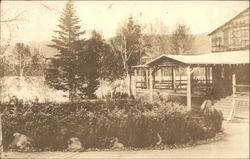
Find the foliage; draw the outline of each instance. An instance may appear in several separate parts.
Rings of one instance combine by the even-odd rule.
[[[53,37],[52,42],[53,40],[54,44],[49,46],[58,49],[59,53],[56,58],[51,59],[51,63],[49,68],[46,73],[46,80],[48,84],[56,89],[65,90],[70,92],[70,99],[74,98],[76,91],[77,86],[81,84],[78,79],[78,74],[79,68],[76,62],[77,60],[77,53],[82,47],[84,40],[80,38],[85,32],[80,30],[82,28],[78,25],[80,17],[76,16],[76,12],[72,1],[68,1],[65,6],[65,8],[60,19],[59,30],[53,31],[58,35]]]
[[[72,1],[69,1],[66,5],[61,17],[60,22],[58,26],[60,30],[54,32],[58,34],[58,36],[53,38],[54,45],[49,45],[52,47],[58,49],[60,54],[56,57],[51,59],[50,66],[47,70],[46,75],[46,80],[49,85],[55,88],[60,90],[69,91],[69,96],[70,100],[77,98],[86,98],[91,99],[96,98],[94,94],[99,85],[99,81],[102,79],[112,81],[122,76],[122,67],[117,57],[107,42],[102,38],[100,34],[95,31],[92,31],[92,35],[89,40],[81,39],[81,35],[85,33],[80,31],[79,18],[75,14],[74,6]]]
[[[143,35],[143,50],[141,58],[141,62],[144,63],[145,63],[163,54],[167,54],[169,53],[170,37],[169,35],[159,35],[151,34],[149,35]]]
[[[4,67],[5,75],[25,76],[34,76],[43,75],[45,68],[45,58],[44,56],[40,54],[38,49],[31,50],[31,49],[29,46],[22,43],[16,43],[15,46],[10,54],[6,55],[3,60],[5,62],[3,63]]]
[[[143,64],[153,59],[154,58],[159,56],[163,54],[168,54],[170,50],[170,36],[167,30],[169,29],[167,27],[161,20],[157,19],[153,19],[155,20],[147,25],[146,26],[143,36],[142,35],[143,51],[141,57],[141,63]]]
[[[192,36],[189,31],[189,29],[186,25],[182,24],[178,24],[176,28],[173,32],[171,36],[171,53],[174,54],[189,54],[190,49],[191,51],[193,40],[194,40]]]
[[[141,26],[138,24],[136,24],[133,18],[134,17],[129,17],[127,21],[123,24],[118,29],[116,36],[110,39],[111,44],[114,50],[119,54],[120,54],[120,59],[121,57],[123,63],[124,69],[128,70],[129,67],[134,65],[139,64],[140,59],[140,55],[142,48],[141,49],[142,45],[141,37],[142,39]]]
[[[84,47],[80,53],[79,54],[77,63],[78,63],[80,68],[81,68],[79,72],[79,79],[85,83],[85,87],[78,87],[85,97],[90,98],[95,98],[95,94],[94,94],[99,85],[99,83],[100,79],[105,80],[112,82],[118,78],[122,77],[122,71],[121,73],[122,66],[120,65],[119,64],[117,56],[112,51],[110,45],[107,43],[105,41],[99,33],[95,31],[92,31],[92,35],[90,39],[86,41]]]
[[[120,142],[127,147],[147,147],[156,145],[158,141],[157,134],[161,136],[162,140],[162,144],[180,144],[213,137],[217,132],[221,131],[222,118],[222,114],[216,110],[210,111],[211,110],[190,112],[185,111],[185,107],[169,102],[160,104],[150,104],[134,100],[121,99],[109,101],[92,101],[57,104],[55,103],[23,103],[17,102],[11,105],[1,105],[7,108],[3,114],[3,140],[5,149],[12,139],[13,133],[17,132],[25,134],[34,140],[34,145],[37,149],[62,150],[66,148],[68,139],[72,137],[78,137],[85,148],[110,148],[110,140],[115,137],[118,137]]]
[[[103,52],[101,56],[101,67],[99,71],[100,71],[101,77],[104,80],[112,83],[113,82],[118,79],[121,79],[124,75],[124,69],[122,64],[122,60],[121,59],[117,53],[113,51],[111,45],[106,42],[103,39],[103,48],[102,52]]]
[[[2,60],[1,54],[2,55],[4,55],[7,51],[7,50],[10,46],[11,42],[15,36],[15,34],[18,29],[19,24],[17,23],[25,20],[24,16],[24,12],[26,11],[19,11],[13,14],[13,11],[2,6],[1,0],[0,2],[1,7],[0,18],[1,27],[0,32],[1,37],[0,40],[0,60]],[[0,68],[1,70],[1,66]]]
[[[130,76],[131,72],[131,67],[140,63],[141,56],[142,52],[142,38],[141,27],[140,25],[135,23],[133,17],[129,17],[127,22],[125,23],[119,28],[115,37],[111,38],[110,42],[113,49],[119,56],[121,58],[123,67],[124,74],[126,74],[126,84],[127,82],[126,89],[129,96],[132,94],[131,85],[131,80]]]
[[[99,69],[101,65],[100,59],[103,48],[103,42],[100,35],[96,32],[92,32],[92,37],[88,40],[85,43],[84,47],[79,54],[77,63],[79,64],[80,69],[78,74],[79,76],[80,81],[84,81],[85,86],[84,84],[82,87],[78,88],[82,93],[83,91],[85,97],[91,98],[95,98],[94,92],[95,92],[99,84],[98,78],[99,79],[100,78],[100,74]]]
[[[76,12],[74,8],[74,4],[73,1],[69,1],[65,4],[65,8],[62,13],[60,20],[59,19],[60,24],[58,26],[59,28],[60,29],[53,32],[57,33],[57,36],[53,36],[53,37],[52,41],[56,44],[54,45],[49,45],[52,47],[57,49],[62,52],[60,53],[63,54],[66,50],[66,52],[74,50],[74,42],[80,40],[80,36],[84,34],[85,32],[80,30],[82,29],[78,23],[80,22],[79,18],[76,14]]]

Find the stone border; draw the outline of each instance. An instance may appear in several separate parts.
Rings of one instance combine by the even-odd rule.
[[[217,133],[214,137],[206,139],[196,141],[192,141],[184,144],[179,144],[167,145],[163,145],[147,147],[143,148],[125,147],[121,149],[105,148],[107,149],[90,148],[80,151],[74,151],[77,152],[96,152],[100,151],[104,152],[113,151],[133,151],[150,150],[167,150],[174,149],[185,148],[192,147],[194,146],[207,144],[217,142],[221,140],[225,137],[226,134],[222,131],[222,132]],[[33,152],[48,152],[46,151],[35,151],[29,150],[31,151],[5,151],[8,152],[18,152],[22,153]],[[68,151],[53,151],[56,152],[70,152]],[[52,151],[47,151],[50,152],[54,152]]]
[[[186,143],[185,144],[181,144],[165,145],[155,146],[151,147],[139,148],[129,147],[125,147],[122,149],[104,149],[90,148],[84,151],[88,152],[103,151],[133,151],[150,150],[165,150],[174,149],[185,148],[192,147],[194,146],[207,144],[217,142],[221,140],[225,137],[225,133],[223,132],[218,132],[214,137],[207,139],[200,140]]]

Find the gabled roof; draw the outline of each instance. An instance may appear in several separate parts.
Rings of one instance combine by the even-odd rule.
[[[249,11],[250,7],[247,8],[237,15],[222,25],[207,35],[209,35],[209,36],[223,27],[231,22],[235,19],[239,17],[246,12]]]
[[[245,50],[241,51],[233,51],[214,53],[210,53],[198,55],[162,55],[146,63],[145,65],[153,65],[165,60],[170,60],[175,62],[184,64],[189,65],[209,65],[228,64],[249,64],[249,50]]]

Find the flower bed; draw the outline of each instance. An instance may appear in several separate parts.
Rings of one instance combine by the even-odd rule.
[[[61,104],[51,103],[43,103],[15,104],[13,110],[10,105],[1,105],[7,108],[2,117],[3,123],[3,139],[4,148],[7,148],[10,143],[13,139],[13,133],[18,132],[27,135],[33,139],[33,145],[36,150],[48,150],[53,151],[66,149],[68,139],[72,137],[78,137],[82,143],[84,148],[92,148],[105,149],[111,147],[110,140],[116,136],[125,147],[144,148],[159,145],[176,145],[186,144],[195,141],[207,139],[214,137],[217,133],[221,131],[222,119],[222,114],[216,110],[198,111],[186,111],[184,106],[169,102],[158,104],[154,104],[144,103],[140,101],[132,100],[119,100],[105,101],[65,103]]]

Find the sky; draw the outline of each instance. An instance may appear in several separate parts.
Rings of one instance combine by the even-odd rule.
[[[80,17],[82,29],[88,31],[95,29],[102,33],[105,39],[111,37],[115,34],[118,27],[125,19],[132,15],[144,28],[150,23],[161,23],[167,26],[168,33],[172,32],[178,23],[185,24],[190,27],[190,32],[194,34],[207,33],[212,31],[229,20],[249,6],[249,1],[155,1],[157,2],[149,1],[75,1],[75,6],[78,16]],[[22,17],[24,20],[20,21],[15,24],[14,34],[12,38],[14,42],[27,42],[31,41],[40,42],[52,40],[53,30],[57,30],[58,21],[65,4],[65,1],[33,1],[27,0],[25,1],[2,1],[1,7],[1,11],[5,11],[6,15],[10,16],[24,11]],[[6,26],[2,26],[1,29],[5,29]],[[4,36],[2,32],[1,36]]]

